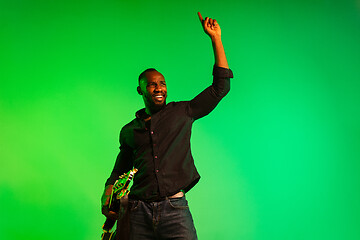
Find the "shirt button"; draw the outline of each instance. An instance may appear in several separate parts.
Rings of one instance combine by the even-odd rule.
[[[156,172],[158,173],[159,171],[157,168]]]
[[[152,136],[154,133],[152,130],[151,132]]]
[[[159,156],[155,156],[155,159],[159,158],[157,157]]]

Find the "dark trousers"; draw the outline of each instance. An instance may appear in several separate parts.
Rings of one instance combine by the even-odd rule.
[[[146,202],[138,200],[133,200],[129,199],[130,231],[130,240],[197,240],[197,236],[193,221],[186,198],[184,197],[178,198],[168,198],[162,201],[156,202]]]

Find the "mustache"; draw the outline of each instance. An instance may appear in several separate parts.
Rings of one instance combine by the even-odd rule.
[[[155,92],[157,93],[152,94],[152,96],[160,96],[158,95],[166,96],[167,94],[167,92],[161,91],[159,92]]]

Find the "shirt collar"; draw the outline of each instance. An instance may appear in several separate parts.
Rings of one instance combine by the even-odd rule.
[[[151,115],[149,115],[145,112],[145,108],[138,110],[135,115],[137,117],[135,118],[141,119],[145,119],[149,117]]]
[[[145,108],[143,108],[139,110],[135,113],[136,118],[139,119],[145,119],[149,117],[150,117],[150,115],[146,113]],[[168,105],[167,103],[160,111],[154,114],[154,115],[164,110]]]

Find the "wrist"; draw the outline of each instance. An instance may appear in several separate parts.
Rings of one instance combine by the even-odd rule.
[[[221,42],[221,35],[212,35],[214,36],[210,36],[212,42]]]

